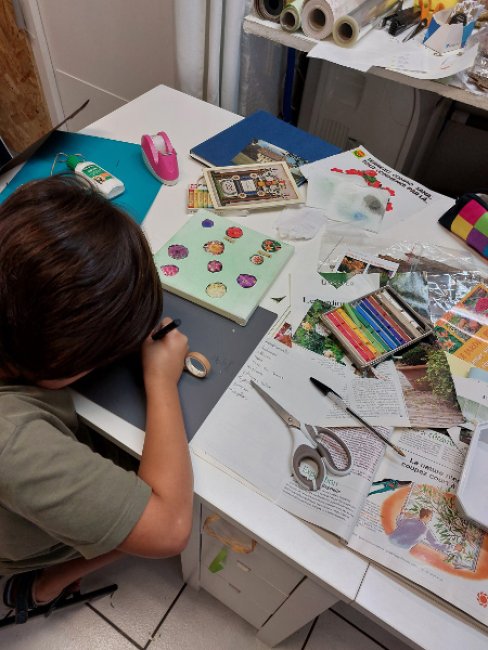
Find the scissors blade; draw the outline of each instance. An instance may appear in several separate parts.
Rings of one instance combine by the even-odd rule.
[[[263,389],[257,384],[252,380],[250,380],[250,383],[253,387],[261,396],[273,409],[283,420],[288,426],[300,429],[300,422],[288,412],[277,402]]]

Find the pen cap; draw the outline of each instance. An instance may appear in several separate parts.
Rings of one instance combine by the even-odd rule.
[[[76,167],[79,163],[84,161],[84,158],[79,154],[73,154],[68,156],[66,160],[66,164],[71,170],[75,170]]]

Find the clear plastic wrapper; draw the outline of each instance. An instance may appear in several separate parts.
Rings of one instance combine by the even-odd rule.
[[[440,319],[442,315],[451,310],[454,305],[462,300],[465,295],[475,286],[484,280],[480,273],[467,272],[449,273],[425,273],[428,298],[428,318],[435,324]]]
[[[343,272],[351,274],[387,271],[391,278],[395,273],[416,272],[422,271],[444,273],[453,273],[461,271],[477,272],[487,277],[487,268],[485,263],[468,250],[461,251],[427,243],[401,241],[373,236],[369,237],[363,232],[359,233],[345,232],[328,228],[322,239],[319,253],[318,268],[319,273],[332,273]]]

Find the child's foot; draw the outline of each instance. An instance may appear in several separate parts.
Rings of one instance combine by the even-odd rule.
[[[5,605],[15,610],[15,614],[16,624],[24,623],[27,621],[29,612],[37,607],[46,606],[50,606],[51,610],[68,596],[79,591],[80,585],[80,580],[69,585],[59,593],[50,597],[46,591],[39,588],[39,580],[42,574],[41,570],[36,570],[14,575],[8,579],[3,590],[3,600]]]

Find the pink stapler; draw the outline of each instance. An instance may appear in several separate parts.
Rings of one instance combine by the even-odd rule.
[[[145,163],[150,172],[162,183],[170,185],[177,183],[179,176],[179,171],[176,151],[174,149],[168,136],[165,132],[161,131],[155,135],[143,135],[141,139],[142,154]]]

